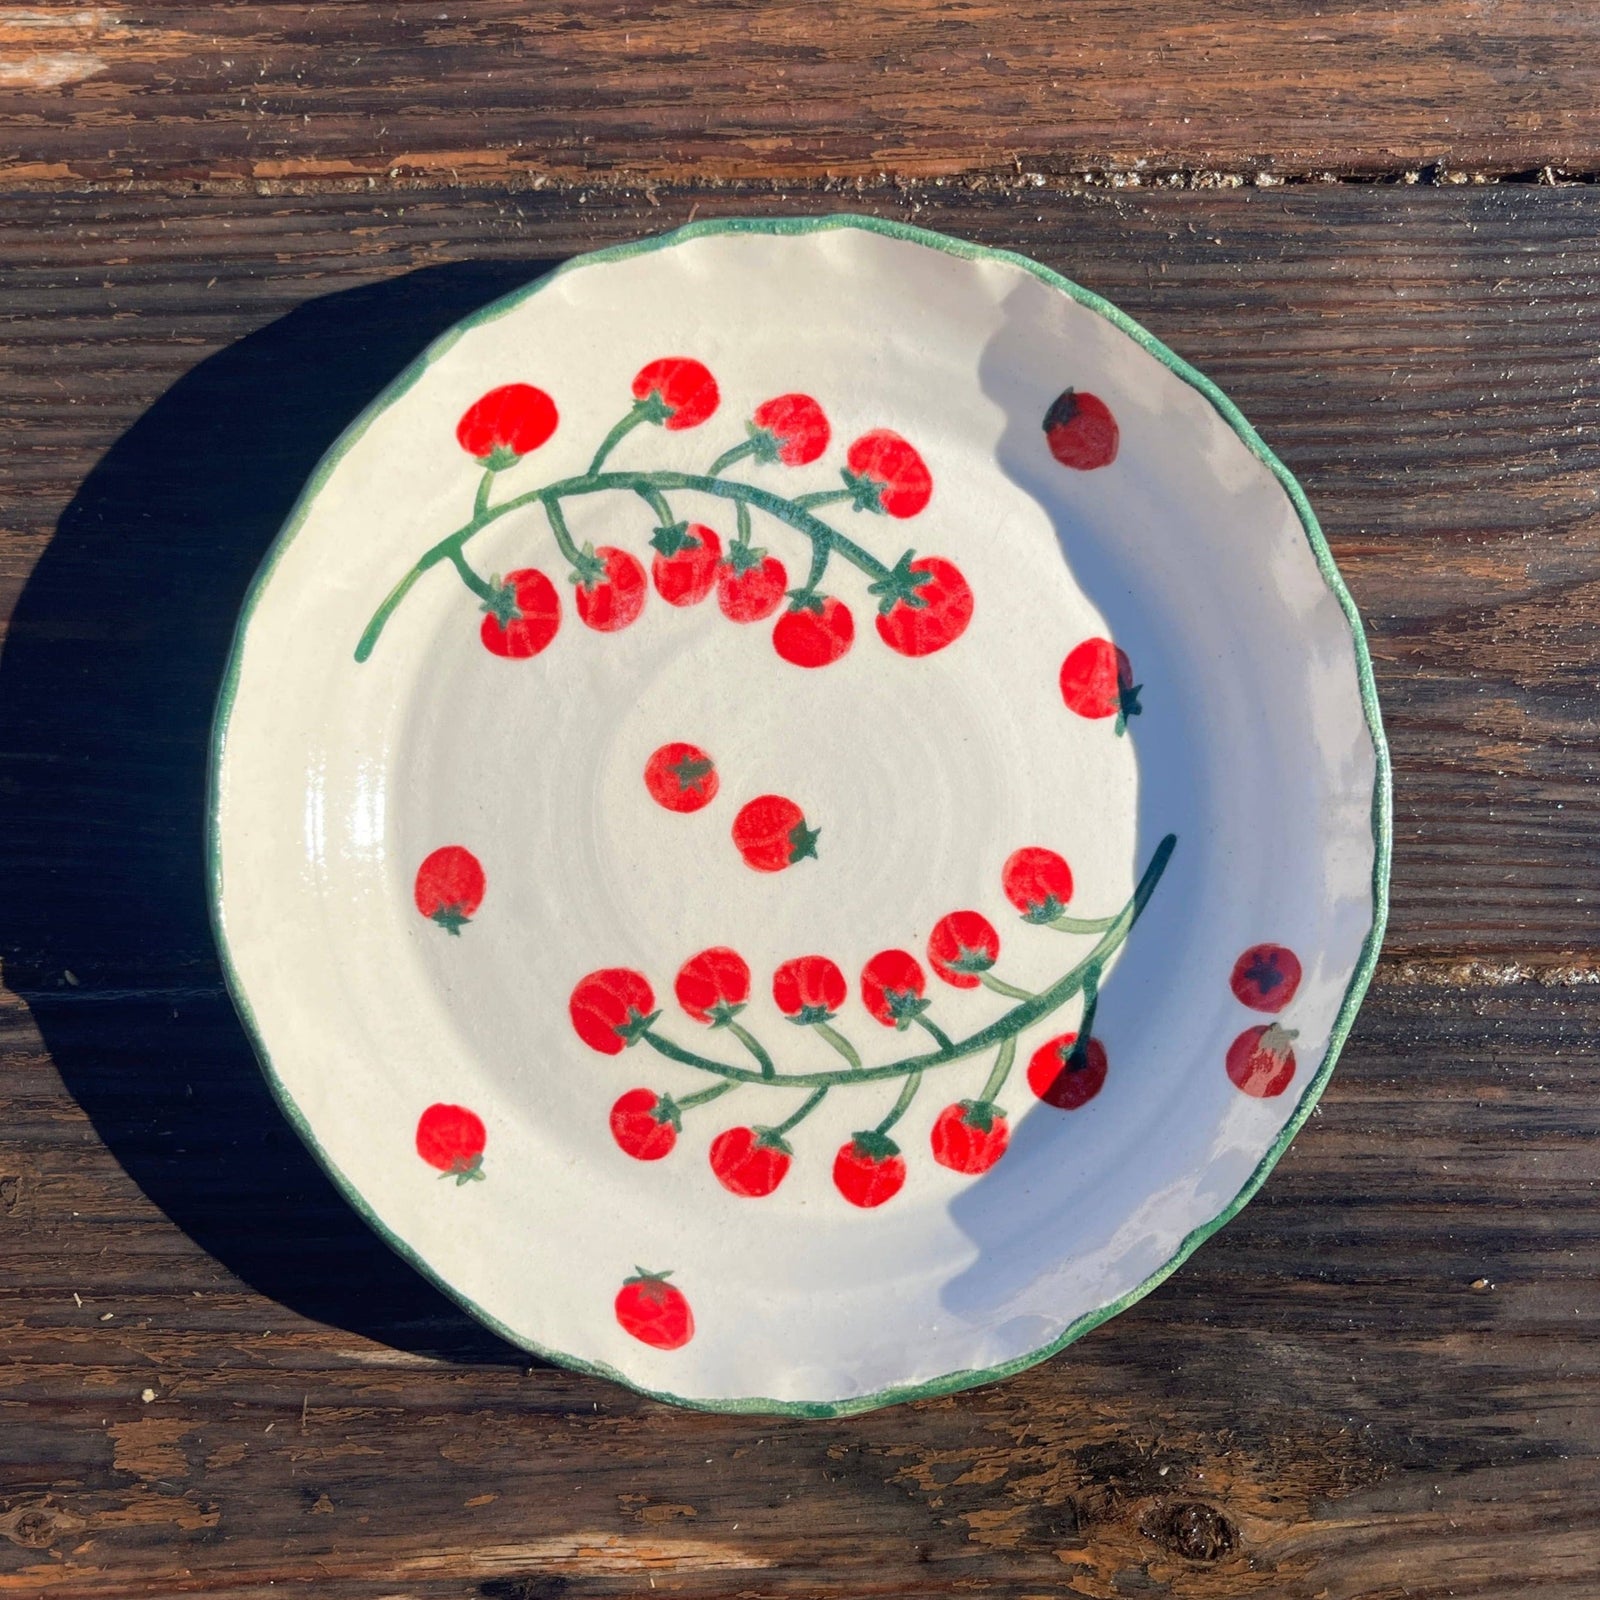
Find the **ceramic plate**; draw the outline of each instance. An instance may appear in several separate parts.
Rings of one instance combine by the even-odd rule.
[[[1360,626],[1301,491],[1211,384],[1108,304],[1029,261],[893,224],[849,218],[714,223],[583,258],[479,313],[433,345],[342,437],[310,483],[248,599],[218,713],[211,840],[214,911],[233,991],[282,1105],[346,1194],[387,1240],[484,1321],[526,1349],[690,1406],[830,1414],[960,1388],[1034,1363],[1146,1292],[1246,1201],[1312,1107],[1351,1021],[1380,943],[1387,858],[1387,765]]]

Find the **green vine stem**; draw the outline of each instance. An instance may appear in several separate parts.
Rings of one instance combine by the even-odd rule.
[[[887,1135],[909,1108],[921,1085],[923,1074],[920,1070],[907,1075],[896,1102],[887,1115],[877,1124],[875,1132],[880,1135]]]
[[[853,1074],[859,1074],[863,1068],[860,1055],[848,1039],[826,1022],[815,1022],[807,1024],[850,1064]]]
[[[706,1104],[739,1087],[738,1083],[731,1080],[725,1080],[708,1088],[682,1098],[675,1098],[672,1103],[680,1113],[702,1104]]]
[[[494,588],[474,572],[464,558],[464,547],[471,538],[508,514],[531,505],[543,504],[562,555],[580,572],[592,558],[578,551],[568,531],[560,508],[563,501],[598,493],[623,492],[641,496],[670,522],[665,493],[678,491],[703,494],[733,502],[737,508],[759,510],[811,540],[813,588],[834,552],[878,583],[896,581],[891,569],[863,547],[814,516],[800,500],[793,500],[744,482],[707,475],[664,470],[652,472],[606,472],[596,470],[525,492],[491,507],[481,484],[474,518],[426,551],[378,607],[356,647],[356,661],[367,661],[391,615],[423,573],[447,559],[453,563],[469,588],[483,600],[494,598]]]
[[[983,985],[993,991],[1014,999],[1027,1000],[1034,998],[1033,992],[1005,982],[990,972],[985,971],[975,974]]]
[[[1078,1034],[1086,1045],[1104,965],[1125,941],[1162,877],[1178,839],[1170,833],[1157,846],[1134,894],[1086,957],[1050,986],[1018,1004],[980,1030],[943,1048],[876,1067],[805,1073],[779,1073],[769,1080],[757,1071],[728,1065],[686,1049],[648,1028],[638,1036],[664,1057],[722,1078],[743,1082],[767,1082],[797,1087],[828,1088],[842,1083],[888,1080],[931,1070],[1009,1042],[1082,991],[1089,1002]]]
[[[799,1108],[780,1124],[765,1130],[769,1134],[780,1139],[813,1112],[821,1103],[828,1093],[828,1086],[818,1086]]]
[[[920,1026],[933,1037],[937,1045],[942,1049],[948,1049],[953,1048],[953,1043],[948,1035],[938,1025],[934,1023],[924,1014],[919,1012],[913,1016],[912,1020]]]
[[[719,1025],[724,1027],[745,1046],[760,1065],[762,1077],[770,1080],[776,1076],[775,1065],[769,1053],[750,1032],[734,1019],[731,1018]]]
[[[1103,932],[1115,920],[1113,917],[1084,919],[1064,915],[1045,921],[1042,925],[1069,934],[1086,934]]]
[[[1017,1040],[1014,1035],[1005,1039],[999,1048],[995,1064],[984,1084],[977,1101],[981,1104],[993,1104],[1005,1085],[1013,1066],[1017,1048]]]

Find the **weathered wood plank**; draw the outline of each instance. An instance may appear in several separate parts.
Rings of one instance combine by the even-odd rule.
[[[192,178],[312,182],[405,176],[526,186],[545,179],[652,181],[956,175],[1120,169],[1389,173],[1433,163],[1498,172],[1557,166],[1600,169],[1600,16],[1583,0],[1336,0],[1315,7],[1296,0],[1205,7],[1080,0],[1067,11],[1047,0],[880,0],[848,7],[787,1],[641,4],[583,0],[534,7],[492,0],[451,11],[418,2],[226,5],[167,0],[138,9],[54,3],[0,10],[0,182]]]
[[[179,198],[11,196],[0,208],[1,391],[0,600],[16,606],[0,684],[0,919],[14,982],[55,982],[63,969],[121,984],[211,963],[196,850],[205,731],[234,612],[253,565],[321,449],[433,332],[562,255],[684,219],[749,208],[748,197],[625,199],[436,192],[407,198]],[[1369,624],[1397,766],[1396,880],[1390,949],[1395,955],[1589,962],[1600,945],[1600,793],[1592,781],[1600,735],[1594,680],[1600,610],[1600,195],[1586,189],[1403,190],[1347,187],[1283,192],[939,201],[867,196],[870,207],[1027,251],[1110,295],[1220,380],[1306,482]],[[797,197],[772,208],[818,210],[815,197]]]

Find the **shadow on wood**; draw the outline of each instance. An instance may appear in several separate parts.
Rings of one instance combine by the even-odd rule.
[[[0,741],[24,777],[0,792],[0,827],[19,865],[0,887],[0,945],[10,986],[25,998],[63,1079],[131,1178],[181,1228],[241,1280],[299,1313],[393,1346],[472,1362],[528,1361],[478,1326],[398,1259],[350,1211],[278,1112],[223,990],[208,920],[203,853],[206,763],[213,706],[237,613],[252,575],[317,461],[357,413],[431,338],[472,310],[538,275],[549,263],[477,263],[438,267],[313,301],[204,361],[176,382],[111,448],[78,489],[18,603],[0,664]]]

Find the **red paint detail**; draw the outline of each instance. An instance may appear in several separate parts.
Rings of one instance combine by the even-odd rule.
[[[630,969],[602,969],[583,977],[575,987],[569,1001],[569,1015],[576,1033],[590,1048],[607,1055],[619,1055],[628,1042],[622,1029],[638,1018],[649,1015],[655,1008],[653,990],[644,975]]]
[[[1044,423],[1047,445],[1055,459],[1062,465],[1077,470],[1092,470],[1109,465],[1117,456],[1119,445],[1119,428],[1111,411],[1101,399],[1093,394],[1069,389],[1057,398],[1047,412]]]
[[[946,982],[957,988],[976,988],[981,981],[977,974],[950,965],[965,953],[980,952],[987,955],[990,965],[999,958],[1000,936],[986,918],[975,911],[963,910],[948,914],[935,925],[928,942],[928,958],[936,973]]]
[[[643,1343],[662,1350],[679,1349],[691,1340],[695,1330],[692,1310],[682,1291],[657,1274],[642,1274],[626,1282],[615,1298],[614,1309],[618,1322],[626,1332]]]
[[[555,403],[547,393],[529,384],[513,383],[489,391],[470,406],[460,419],[455,433],[459,444],[470,455],[483,462],[499,451],[521,456],[530,453],[549,439],[560,421]]]
[[[1295,1035],[1276,1022],[1252,1027],[1240,1034],[1229,1047],[1226,1054],[1226,1069],[1229,1077],[1242,1092],[1258,1098],[1270,1098],[1282,1094],[1295,1076],[1296,1060],[1291,1041]]]
[[[605,565],[605,577],[593,584],[580,583],[576,586],[575,603],[581,622],[596,631],[615,632],[627,627],[638,618],[643,608],[647,592],[644,569],[633,555],[619,548],[602,546],[593,552]]]
[[[976,1102],[960,1102],[946,1106],[931,1129],[930,1142],[935,1161],[946,1168],[967,1175],[975,1175],[990,1169],[1001,1159],[1009,1145],[1010,1131],[1006,1116],[996,1107],[988,1107],[988,1126],[975,1126]]]
[[[434,850],[421,862],[414,883],[414,901],[419,912],[430,920],[444,913],[465,922],[477,912],[486,891],[486,875],[481,864],[472,852],[459,845],[448,845]]]
[[[713,947],[698,953],[685,962],[675,979],[675,995],[683,1011],[694,1020],[707,1025],[713,1021],[712,1010],[718,1006],[741,1006],[749,999],[751,975],[748,965],[736,951],[728,947]]]
[[[720,539],[714,530],[702,524],[691,523],[685,532],[695,543],[669,555],[656,554],[652,563],[652,575],[657,591],[666,602],[680,608],[700,603],[709,595],[716,582],[721,555]]]
[[[486,1147],[486,1131],[482,1120],[472,1111],[459,1105],[440,1103],[429,1106],[419,1118],[415,1139],[417,1154],[429,1165],[443,1172],[463,1173],[475,1168]]]
[[[759,871],[778,872],[793,864],[796,859],[794,837],[796,828],[806,828],[805,817],[800,807],[786,797],[775,795],[761,795],[750,801],[739,810],[732,824],[732,839],[746,864]]]
[[[770,1195],[781,1184],[792,1163],[792,1155],[787,1145],[780,1140],[765,1139],[752,1127],[736,1127],[719,1134],[710,1145],[709,1157],[712,1170],[725,1189],[741,1197],[758,1198]]]
[[[1075,1110],[1086,1104],[1099,1093],[1104,1084],[1108,1068],[1106,1051],[1098,1039],[1091,1038],[1085,1044],[1080,1065],[1072,1063],[1077,1033],[1067,1033],[1042,1044],[1031,1058],[1027,1075],[1030,1088],[1040,1100],[1058,1109]]]
[[[1131,664],[1125,653],[1108,639],[1093,638],[1080,642],[1065,658],[1060,675],[1060,690],[1067,708],[1090,720],[1113,716],[1122,708],[1123,696],[1133,689]]]
[[[665,809],[678,813],[691,813],[702,809],[714,799],[719,790],[720,780],[712,759],[701,747],[685,742],[674,742],[659,747],[650,757],[644,769],[644,782],[652,798]]]
[[[494,615],[485,615],[480,628],[480,638],[485,648],[495,655],[515,659],[526,659],[541,653],[554,638],[559,628],[561,611],[558,593],[551,581],[538,569],[528,568],[508,573],[503,581],[513,589],[520,616],[503,625]]]
[[[716,573],[718,607],[729,620],[738,623],[750,623],[763,620],[774,612],[782,602],[787,591],[788,579],[786,570],[778,558],[768,555],[757,565],[742,573],[737,572],[731,563],[724,561]]]
[[[831,437],[831,429],[825,414],[817,402],[806,394],[792,393],[769,399],[757,407],[753,415],[754,425],[770,433],[776,445],[779,461],[792,466],[811,464],[823,454]]]
[[[914,658],[932,654],[950,645],[964,633],[973,615],[975,597],[957,566],[941,557],[925,557],[911,563],[909,571],[922,576],[916,587],[921,607],[897,599],[887,612],[880,612],[876,619],[876,629],[885,643],[900,654]]]
[[[1025,915],[1036,912],[1053,900],[1063,908],[1070,902],[1074,885],[1071,869],[1065,859],[1055,852],[1043,847],[1023,847],[1008,857],[1002,872],[1002,888],[1006,897],[1017,910]]]
[[[853,1139],[838,1150],[833,1167],[833,1181],[840,1194],[853,1205],[866,1209],[875,1208],[893,1198],[903,1187],[907,1173],[905,1160],[891,1144],[892,1154],[878,1154]]]
[[[834,597],[823,597],[820,613],[802,604],[787,611],[778,620],[772,636],[775,650],[782,659],[803,668],[816,668],[828,665],[842,658],[850,649],[854,636],[853,618],[844,604]]]
[[[623,1152],[640,1161],[659,1160],[671,1153],[677,1141],[678,1131],[671,1117],[655,1115],[661,1107],[660,1097],[648,1088],[637,1088],[624,1093],[615,1103],[610,1114],[610,1127],[616,1143]]]
[[[877,953],[865,965],[861,974],[861,990],[863,1003],[871,1015],[886,1026],[897,1027],[898,1021],[888,999],[888,993],[925,995],[926,977],[920,964],[912,954],[904,950],[892,949]]]
[[[659,358],[640,369],[633,382],[632,391],[635,400],[645,400],[654,394],[666,408],[668,413],[662,424],[669,431],[684,430],[701,424],[715,412],[720,396],[714,377],[703,364],[691,358]]]
[[[1302,978],[1302,965],[1292,950],[1276,943],[1262,943],[1247,949],[1237,960],[1230,976],[1230,986],[1236,998],[1245,1006],[1266,1013],[1280,1012],[1293,1000]]]
[[[794,1016],[809,1008],[837,1012],[847,1000],[848,988],[843,972],[831,959],[818,955],[808,955],[786,961],[774,973],[772,989],[775,1003],[785,1015]]]
[[[847,455],[847,465],[851,473],[877,485],[880,507],[885,514],[898,518],[909,518],[922,511],[930,501],[932,490],[931,475],[917,450],[897,433],[887,429],[877,429],[860,436],[850,446]]]

